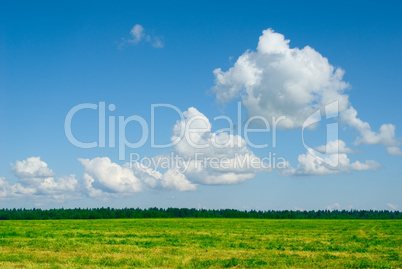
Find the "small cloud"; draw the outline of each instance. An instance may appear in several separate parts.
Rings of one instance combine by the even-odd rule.
[[[155,37],[154,36],[153,41],[151,45],[156,48],[163,48],[164,46],[164,45],[159,37]]]
[[[387,152],[389,155],[393,155],[402,156],[402,151],[399,147],[395,146],[389,146],[391,147],[387,147]]]
[[[52,170],[48,168],[46,163],[40,160],[40,157],[31,157],[27,159],[22,161],[16,161],[15,165],[11,163],[12,171],[17,177],[22,178],[27,177],[32,178],[36,177],[39,178],[46,177],[50,177],[54,176],[54,174]]]
[[[340,204],[338,203],[334,203],[333,205],[329,205],[327,206],[327,210],[333,211],[334,210],[339,210],[340,208]]]
[[[351,149],[347,147],[345,142],[341,140],[336,140],[334,141],[329,141],[326,145],[322,145],[315,148],[315,150],[319,152],[324,154],[343,153],[353,153],[355,152]]]
[[[327,155],[320,156],[320,154],[309,149],[306,153],[298,156],[298,163],[296,167],[292,167],[290,166],[280,171],[280,175],[285,176],[317,176],[338,174],[345,173],[349,173],[353,171],[371,171],[380,169],[382,166],[378,162],[371,160],[367,160],[364,162],[356,161],[352,163],[345,152],[353,152],[351,149],[347,148],[345,143],[341,140],[336,140],[316,148],[317,150],[321,150],[328,153]]]
[[[131,40],[132,43],[138,43],[143,39],[144,35],[144,29],[141,25],[137,24],[131,29],[131,32],[130,32],[133,38]]]
[[[397,210],[398,208],[398,206],[390,203],[387,203],[386,205],[393,210]]]
[[[163,48],[164,46],[163,41],[162,43],[161,37],[157,36],[152,36],[148,34],[145,33],[145,30],[143,26],[139,24],[135,24],[132,28],[130,32],[130,38],[126,39],[127,38],[123,38],[123,41],[120,43],[119,48],[123,48],[122,47],[127,44],[131,44],[136,45],[142,42],[150,43],[152,47],[157,48]]]

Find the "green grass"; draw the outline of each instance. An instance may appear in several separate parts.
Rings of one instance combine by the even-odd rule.
[[[118,220],[60,220],[38,221],[0,221],[0,268],[16,267],[25,268],[101,268],[105,267],[180,268],[203,268],[207,267],[218,268],[256,268],[260,267],[277,268],[402,268],[402,220],[270,220],[248,219],[120,219]]]

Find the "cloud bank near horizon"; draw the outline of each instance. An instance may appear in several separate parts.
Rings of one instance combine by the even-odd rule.
[[[32,157],[11,164],[12,171],[17,179],[17,183],[11,185],[7,179],[0,177],[0,199],[14,199],[24,197],[36,198],[43,197],[55,202],[59,202],[86,197],[101,199],[106,199],[123,195],[132,195],[139,192],[168,190],[187,191],[195,191],[199,185],[213,185],[238,184],[253,178],[258,172],[271,173],[275,167],[268,166],[248,148],[246,141],[242,137],[226,132],[212,132],[212,125],[208,118],[195,108],[191,107],[184,114],[184,119],[174,125],[171,140],[175,141],[183,131],[184,137],[173,147],[172,154],[181,160],[165,169],[155,169],[155,167],[147,167],[138,162],[131,164],[120,165],[111,161],[108,157],[99,157],[91,159],[78,159],[84,169],[84,175],[79,179],[75,175],[63,176],[57,176],[40,157]],[[280,176],[311,176],[349,173],[353,171],[374,170],[378,169],[382,166],[373,160],[362,163],[358,161],[351,163],[347,155],[354,152],[343,141],[337,140],[316,148],[330,154],[324,158],[312,152],[300,155],[298,159],[299,163],[294,169],[288,162],[283,162],[283,166],[279,171]],[[156,162],[162,158],[169,159],[171,156],[153,156]],[[202,158],[193,158],[197,154],[202,155]],[[335,162],[340,164],[335,167],[330,166]],[[171,164],[175,161],[170,158]]]

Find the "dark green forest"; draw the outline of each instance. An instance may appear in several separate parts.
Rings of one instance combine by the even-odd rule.
[[[243,211],[232,209],[207,209],[169,208],[165,209],[161,208],[151,208],[147,209],[133,208],[127,208],[119,209],[102,207],[102,208],[50,209],[46,210],[38,209],[0,209],[0,220],[37,220],[60,219],[106,219],[129,218],[243,218],[266,219],[401,219],[402,215],[399,211],[375,210],[343,210],[293,211],[286,210],[278,211],[269,210],[267,211],[257,211],[253,210],[247,211]]]

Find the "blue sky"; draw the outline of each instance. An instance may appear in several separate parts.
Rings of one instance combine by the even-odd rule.
[[[240,2],[133,2],[67,2],[41,1],[37,3],[7,1],[0,4],[0,199],[0,207],[161,207],[189,207],[259,209],[400,209],[402,205],[401,131],[402,125],[400,105],[402,81],[401,74],[402,20],[399,13],[402,5],[397,1],[348,1],[324,4],[320,1],[276,3],[264,1],[250,3]],[[288,118],[298,117],[278,130],[276,148],[255,149],[248,145],[240,148],[203,151],[182,146],[160,149],[152,148],[149,139],[145,145],[136,149],[127,149],[126,160],[119,160],[119,149],[110,147],[86,149],[74,147],[66,137],[64,125],[66,116],[70,109],[82,103],[98,103],[115,104],[116,110],[105,115],[115,117],[137,115],[151,123],[151,104],[166,103],[211,122],[211,130],[203,134],[202,139],[221,128],[227,127],[223,121],[213,121],[214,117],[224,115],[236,121],[238,102],[241,102],[243,127],[248,117],[259,115],[266,117],[284,115]],[[156,158],[174,153],[181,156],[202,152],[207,155],[233,158],[235,152],[247,152],[263,159],[270,151],[288,162],[288,168],[263,171],[256,169],[221,171],[205,169],[196,174],[191,172],[175,173],[159,169],[157,176],[140,169],[124,167],[130,153],[137,153],[142,157]],[[301,126],[307,115],[335,100],[340,100],[339,118],[333,122],[339,123],[339,139],[346,149],[332,156],[349,163],[332,169],[308,152],[301,142]],[[75,136],[86,143],[98,138],[98,112],[86,109],[76,114],[72,127]],[[166,143],[170,141],[173,127],[182,120],[173,110],[165,108],[156,111],[156,141]],[[305,131],[307,144],[312,148],[326,144],[326,123],[321,123],[313,130]],[[141,138],[140,124],[127,124],[125,135],[129,141]],[[256,143],[272,142],[272,132],[250,135]],[[336,68],[345,72],[343,76],[336,76]],[[217,68],[221,68],[222,79],[218,78]],[[259,96],[260,102],[256,106],[254,96]],[[234,137],[246,137],[235,132]],[[276,96],[285,96],[282,102]],[[307,169],[312,164],[315,170]]]

